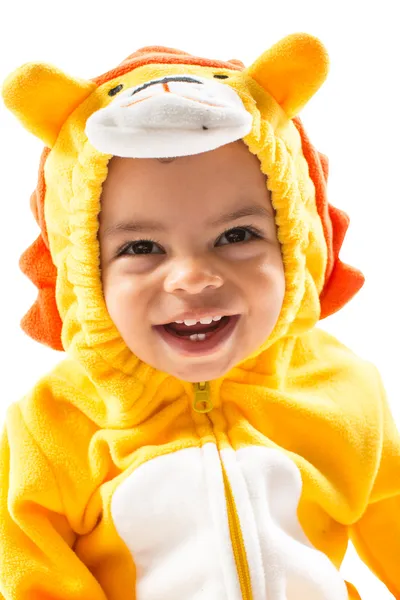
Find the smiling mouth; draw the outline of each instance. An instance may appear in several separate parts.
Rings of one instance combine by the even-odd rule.
[[[188,327],[186,332],[179,331],[179,333],[174,329],[171,328],[171,324],[155,326],[154,328],[160,335],[170,348],[175,350],[186,356],[203,355],[215,352],[221,348],[225,341],[232,336],[241,315],[234,315],[224,317],[219,321],[209,325],[196,324],[196,326]],[[201,325],[203,331],[199,331]]]
[[[187,326],[183,324],[171,323],[164,325],[165,330],[172,335],[175,335],[179,337],[189,337],[193,335],[198,334],[205,335],[206,337],[200,339],[209,339],[212,333],[213,333],[225,326],[229,320],[229,316],[223,316],[219,321],[215,321],[209,324],[196,323],[196,325],[191,326]]]

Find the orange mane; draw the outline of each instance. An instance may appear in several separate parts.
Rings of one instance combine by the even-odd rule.
[[[234,59],[227,61],[223,61],[193,56],[185,52],[171,48],[156,46],[148,46],[140,49],[130,55],[115,68],[96,78],[91,80],[99,86],[110,80],[120,76],[141,66],[148,64],[175,64],[195,65],[205,67],[210,67],[242,71],[246,67],[240,60]]]
[[[293,122],[300,133],[303,153],[309,168],[309,175],[315,185],[317,210],[321,220],[328,250],[327,265],[325,275],[324,287],[320,295],[321,313],[319,319],[323,319],[339,310],[360,290],[365,280],[364,275],[357,269],[342,262],[338,256],[350,222],[348,215],[343,211],[329,204],[327,196],[328,162],[328,158],[313,147],[299,118],[295,117]]]

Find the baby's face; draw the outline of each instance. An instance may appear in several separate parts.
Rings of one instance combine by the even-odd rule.
[[[125,342],[136,356],[151,366],[189,382],[206,381],[220,377],[256,350],[270,335],[279,316],[285,292],[284,270],[269,191],[257,157],[251,154],[243,142],[239,141],[202,154],[177,158],[171,162],[161,162],[155,159],[135,159],[114,157],[109,164],[109,172],[102,191],[99,235],[103,291],[108,312]],[[205,353],[189,354],[164,339],[155,326],[175,321],[182,312],[216,307],[225,309],[218,314],[241,315],[229,337],[214,350]],[[244,216],[218,224],[211,224],[225,215],[248,206],[266,208],[266,214]],[[139,230],[132,229],[144,220],[158,223],[160,229],[156,231],[147,226]],[[260,237],[256,237],[246,227],[254,229]]]

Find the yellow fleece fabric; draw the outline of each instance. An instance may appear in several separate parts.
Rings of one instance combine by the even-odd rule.
[[[139,573],[132,553],[116,528],[111,501],[119,486],[147,464],[179,452],[215,443],[220,452],[257,447],[280,451],[301,473],[302,490],[296,515],[309,542],[339,570],[350,538],[365,562],[396,598],[400,597],[400,440],[377,368],[316,326],[321,316],[320,296],[324,287],[328,256],[327,243],[299,133],[292,120],[325,80],[328,62],[322,45],[313,37],[298,33],[268,51],[248,68],[219,67],[253,118],[252,131],[243,139],[251,152],[257,156],[271,192],[285,268],[286,291],[281,314],[273,333],[258,350],[222,377],[208,383],[213,409],[205,415],[194,410],[195,386],[143,363],[128,349],[106,311],[99,272],[98,218],[101,191],[111,156],[98,152],[84,135],[87,118],[111,102],[108,91],[122,82],[130,87],[166,75],[185,73],[212,78],[217,67],[188,61],[186,54],[175,53],[182,61],[161,62],[159,50],[143,49],[151,58],[133,69],[125,60],[126,69],[101,83],[70,78],[50,65],[25,64],[7,79],[2,89],[5,102],[27,129],[40,138],[50,150],[44,165],[46,189],[44,213],[50,252],[56,271],[56,302],[62,324],[61,339],[67,356],[8,411],[0,447],[0,594],[6,600],[113,600],[147,597],[134,592]],[[348,585],[349,598],[359,598],[353,586]]]

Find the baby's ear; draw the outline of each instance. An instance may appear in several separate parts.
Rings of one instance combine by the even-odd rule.
[[[38,63],[26,63],[11,73],[4,82],[2,88],[2,95],[6,106],[18,119],[25,128],[44,142],[46,146],[52,148],[63,124],[76,107],[84,101],[97,87],[94,82],[73,78],[69,76],[50,64]]]
[[[329,59],[326,49],[318,39],[306,33],[296,33],[282,39],[265,52],[250,66],[243,71],[250,76],[272,96],[290,118],[296,116],[325,81],[329,68]]]

